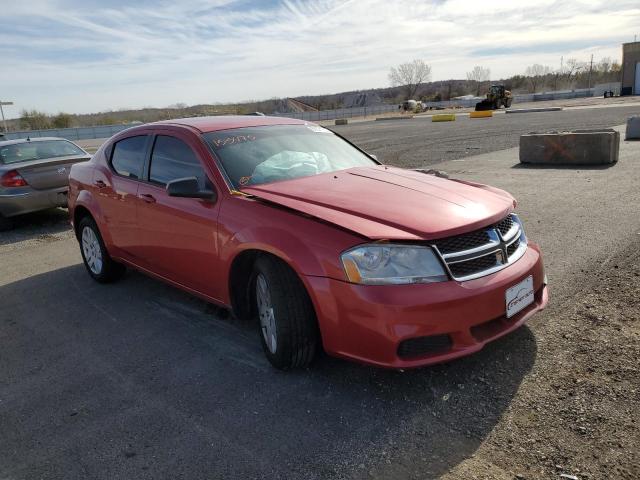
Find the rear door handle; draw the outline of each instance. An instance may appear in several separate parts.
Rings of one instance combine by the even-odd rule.
[[[156,200],[154,196],[150,194],[140,194],[139,197],[140,198],[145,202],[148,203],[155,203],[156,201]]]
[[[94,184],[95,186],[101,189],[107,187],[107,185],[104,181],[100,180],[98,180],[94,182]]]

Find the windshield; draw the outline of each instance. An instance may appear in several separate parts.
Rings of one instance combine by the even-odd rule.
[[[354,167],[378,165],[375,161],[325,128],[315,125],[279,125],[273,126],[249,127],[212,132],[203,135],[205,139],[222,163],[222,167],[235,188],[250,185],[256,185],[337,171]]]
[[[7,164],[67,156],[76,155],[86,155],[85,152],[71,142],[64,140],[48,140],[44,141],[30,141],[0,146],[0,163]]]

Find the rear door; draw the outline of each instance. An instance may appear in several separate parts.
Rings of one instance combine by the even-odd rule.
[[[197,177],[202,188],[215,190],[210,171],[205,166],[206,157],[201,149],[193,148],[188,134],[174,131],[160,132],[154,139],[146,181],[140,185],[138,192],[139,202],[138,219],[140,238],[140,252],[147,268],[173,281],[216,299],[221,298],[221,288],[214,280],[219,269],[217,245],[217,219],[219,210],[220,194],[217,201],[198,199],[170,197],[166,191],[166,184],[172,180],[188,177]]]
[[[138,188],[143,175],[145,163],[147,157],[151,136],[142,132],[119,140],[106,150],[107,159],[106,166],[96,168],[93,179],[93,189],[102,213],[104,224],[115,255],[123,257],[135,262],[139,248],[139,240],[137,228],[138,208]]]

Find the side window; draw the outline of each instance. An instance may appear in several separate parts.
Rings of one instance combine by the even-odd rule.
[[[142,175],[147,137],[147,135],[131,137],[119,141],[114,145],[111,162],[112,167],[119,175],[135,179],[139,179]]]
[[[196,177],[203,188],[208,182],[206,175],[200,162],[191,148],[182,141],[174,137],[158,135],[156,138],[151,158],[151,162],[149,176],[149,180],[154,183],[165,186],[168,182],[176,179],[188,177]]]

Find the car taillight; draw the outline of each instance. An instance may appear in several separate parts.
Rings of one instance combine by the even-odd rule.
[[[7,187],[22,187],[28,185],[25,179],[15,170],[12,170],[5,173],[0,179],[0,185]]]

